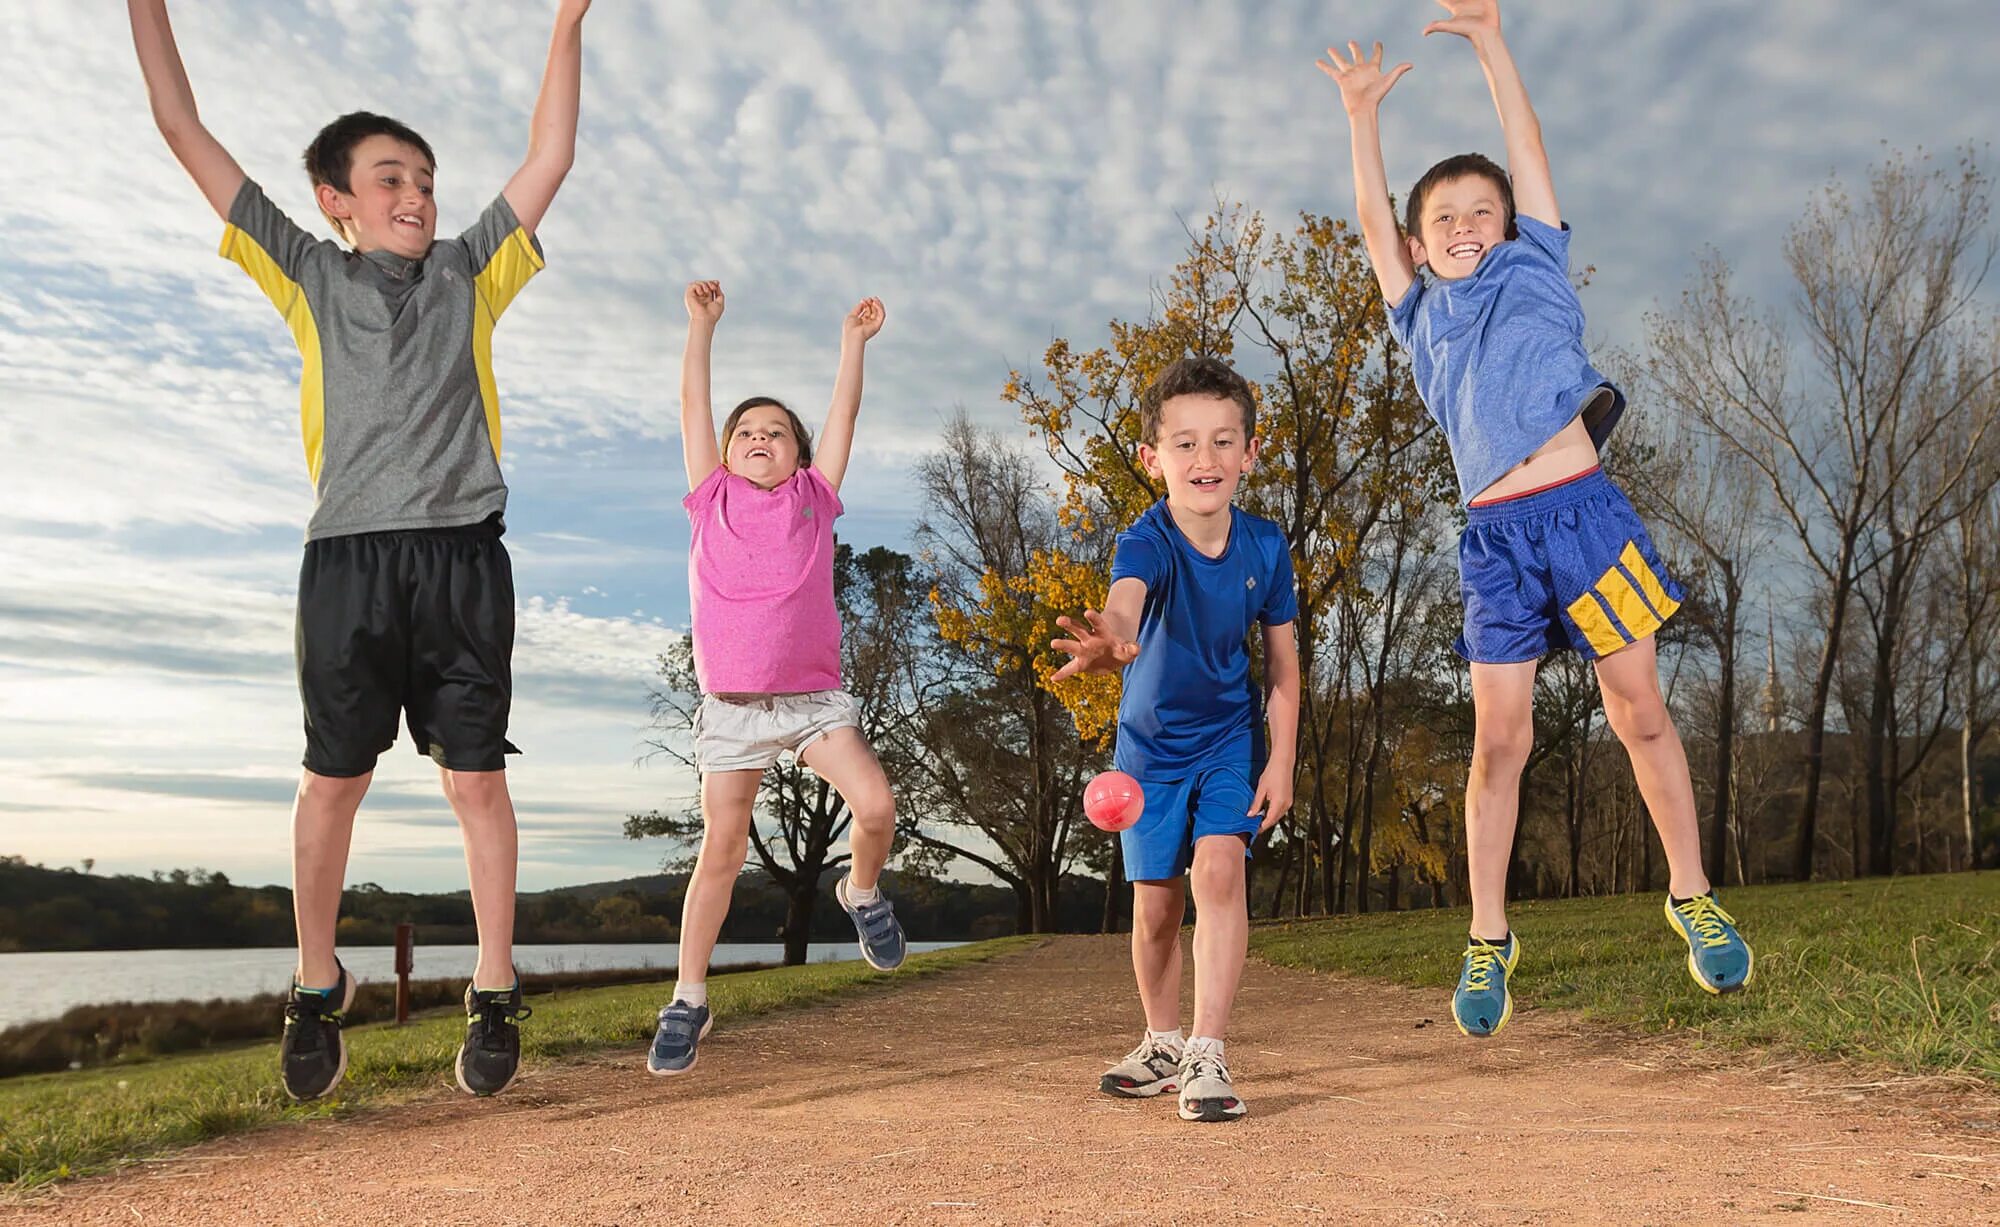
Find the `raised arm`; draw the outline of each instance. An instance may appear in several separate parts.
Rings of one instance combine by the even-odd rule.
[[[718,281],[691,282],[683,297],[690,318],[681,374],[681,434],[684,463],[690,491],[698,487],[722,464],[711,402],[710,378],[713,335],[724,309],[724,294]]]
[[[582,22],[591,0],[563,0],[556,20],[545,71],[532,120],[528,153],[523,163],[502,191],[521,226],[533,234],[574,162],[580,95]]]
[[[814,466],[835,490],[839,489],[849,460],[862,394],[865,345],[880,331],[887,317],[881,299],[871,297],[862,300],[843,320],[840,359],[835,386],[827,418],[814,454]]]
[[[128,0],[128,10],[135,48],[147,89],[152,115],[169,148],[219,216],[226,220],[245,176],[237,162],[200,122],[192,91],[175,42],[163,0]]]
[[[1561,219],[1540,126],[1517,68],[1501,33],[1497,0],[1437,0],[1452,16],[1428,25],[1423,34],[1444,33],[1458,34],[1472,43],[1489,85],[1503,130],[1509,176],[1512,182],[1516,211],[1552,226],[1560,226]]]
[[[1084,610],[1085,625],[1065,616],[1057,618],[1058,625],[1076,637],[1053,639],[1050,646],[1071,655],[1072,659],[1057,669],[1050,680],[1055,683],[1084,672],[1116,672],[1137,658],[1139,650],[1136,638],[1147,592],[1146,582],[1138,577],[1126,576],[1113,581],[1107,594],[1104,611]]]
[[[1357,43],[1349,42],[1346,59],[1335,48],[1327,48],[1326,58],[1315,65],[1337,83],[1349,121],[1358,217],[1368,255],[1386,304],[1392,308],[1401,301],[1417,274],[1398,227],[1387,184],[1380,139],[1379,112],[1380,101],[1411,66],[1407,61],[1384,74],[1382,44],[1375,42],[1372,54],[1364,58]]]

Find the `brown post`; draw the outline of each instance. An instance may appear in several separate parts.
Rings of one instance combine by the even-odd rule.
[[[407,1022],[410,1000],[410,978],[413,968],[414,925],[404,921],[396,926],[395,939],[395,970],[397,977],[395,1005],[395,1021],[398,1026]]]

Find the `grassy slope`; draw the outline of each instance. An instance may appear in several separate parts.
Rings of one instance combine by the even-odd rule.
[[[1722,898],[1756,953],[1754,982],[1740,994],[1717,998],[1698,989],[1685,970],[1685,947],[1668,927],[1659,895],[1521,903],[1510,906],[1510,923],[1524,947],[1512,986],[1518,1005],[1580,1009],[1590,1016],[1652,1030],[1688,1030],[1708,1039],[1879,1061],[1917,1072],[1969,1074],[2000,1085],[2000,871],[1983,873],[1730,889]],[[1469,913],[1461,910],[1383,914],[1261,926],[1252,933],[1252,951],[1275,963],[1371,976],[1437,990],[1441,1023],[1458,973]]]
[[[414,1021],[403,1029],[381,1024],[351,1029],[347,1078],[334,1097],[307,1106],[290,1104],[279,1087],[276,1041],[245,1048],[124,1065],[111,1069],[26,1077],[0,1082],[0,1188],[16,1190],[107,1168],[148,1154],[277,1121],[326,1116],[389,1103],[448,1086],[464,1023],[455,1015]],[[1023,949],[1035,939],[1009,938],[915,956],[892,978],[874,972],[858,961],[784,968],[719,977],[710,982],[711,1003],[720,1017],[739,1018],[898,983]],[[529,998],[534,1015],[522,1027],[525,1062],[540,1064],[585,1050],[630,1049],[635,1068],[652,1031],[663,986],[650,984],[557,993]]]

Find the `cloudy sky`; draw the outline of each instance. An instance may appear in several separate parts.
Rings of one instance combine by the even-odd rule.
[[[651,870],[663,849],[620,839],[622,815],[687,793],[688,779],[642,757],[651,660],[687,625],[684,494],[674,429],[684,281],[718,276],[730,297],[716,352],[716,401],[770,392],[814,411],[831,385],[840,314],[862,294],[884,297],[890,322],[872,350],[844,539],[902,546],[915,503],[909,470],[952,408],[1018,432],[997,394],[1010,366],[1032,366],[1053,335],[1095,344],[1111,318],[1144,316],[1151,289],[1217,192],[1274,216],[1351,210],[1345,120],[1312,58],[1330,39],[1377,38],[1415,64],[1384,110],[1390,181],[1402,186],[1444,154],[1500,145],[1478,68],[1461,40],[1416,36],[1438,10],[1424,2],[698,4],[600,0],[589,19],[578,164],[540,231],[550,266],[511,309],[496,338],[520,616],[512,780],[523,823],[522,885],[531,889]],[[123,19],[112,0],[21,0],[0,43],[0,223],[9,239],[0,254],[0,852],[121,872],[200,864],[252,883],[288,878],[287,810],[301,745],[291,654],[291,611],[309,490],[298,434],[295,348],[249,279],[214,255],[220,227],[153,130]],[[1769,302],[1784,300],[1778,241],[1810,192],[1831,173],[1857,180],[1888,147],[1944,151],[2000,132],[1990,65],[2000,61],[2000,22],[1983,2],[1555,3],[1508,5],[1508,29],[1541,116],[1577,258],[1598,268],[1586,302],[1601,343],[1638,342],[1645,310],[1676,295],[1702,246],[1718,247]],[[301,225],[319,224],[296,156],[318,126],[345,109],[378,109],[412,122],[440,152],[440,231],[466,226],[520,160],[554,5],[526,0],[217,0],[179,5],[175,23],[206,124]],[[457,834],[429,766],[403,744],[384,761],[357,830],[351,878],[422,890],[463,884]]]

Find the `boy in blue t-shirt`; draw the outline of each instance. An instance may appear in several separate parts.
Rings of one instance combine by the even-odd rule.
[[[1288,544],[1278,524],[1232,507],[1233,493],[1256,457],[1255,403],[1249,384],[1224,362],[1203,356],[1175,362],[1142,394],[1140,460],[1168,493],[1117,539],[1105,610],[1084,612],[1088,625],[1057,619],[1075,638],[1052,641],[1073,658],[1055,673],[1055,681],[1086,671],[1124,671],[1114,764],[1140,781],[1145,797],[1143,817],[1121,839],[1125,870],[1135,892],[1131,954],[1148,1030],[1137,1048],[1101,1078],[1100,1090],[1120,1097],[1148,1097],[1177,1089],[1182,1120],[1224,1122],[1246,1113],[1224,1062],[1224,1033],[1247,951],[1246,861],[1252,841],[1289,811],[1293,797],[1301,677],[1292,624],[1298,612]],[[1184,1039],[1179,1022],[1182,926],[1190,876],[1196,906],[1194,1035]],[[1261,622],[1269,711],[1252,674],[1246,637]]]
[[[1569,228],[1561,221],[1539,125],[1502,35],[1494,0],[1438,0],[1451,15],[1423,32],[1459,34],[1473,44],[1488,79],[1505,135],[1509,171],[1474,153],[1434,165],[1411,190],[1400,234],[1388,192],[1380,144],[1378,105],[1409,64],[1384,72],[1379,42],[1367,56],[1352,42],[1345,57],[1331,47],[1319,67],[1337,82],[1350,123],[1359,219],[1396,338],[1412,353],[1413,380],[1449,444],[1469,519],[1459,545],[1465,628],[1456,648],[1470,663],[1476,727],[1465,814],[1473,920],[1453,1005],[1455,1023],[1467,1035],[1492,1035],[1512,1016],[1508,981],[1521,949],[1505,917],[1506,876],[1518,815],[1518,785],[1532,742],[1533,685],[1539,658],[1569,647],[1596,663],[1607,721],[1631,756],[1637,783],[1664,844],[1671,874],[1665,916],[1690,947],[1686,966],[1697,983],[1712,994],[1738,991],[1752,978],[1752,953],[1714,897],[1704,873],[1692,786],[1684,752],[1660,692],[1653,634],[1683,599],[1627,498],[1598,468],[1598,450],[1625,407],[1622,394],[1590,364],[1583,343],[1583,312],[1568,275]]]

